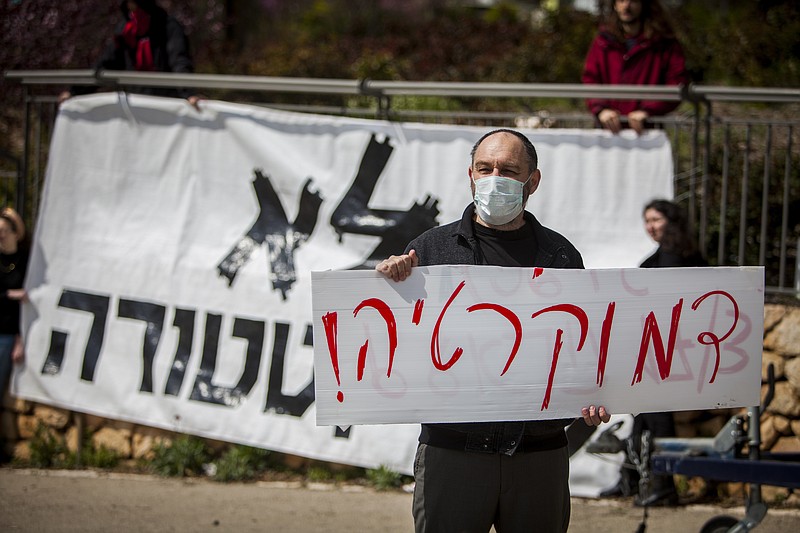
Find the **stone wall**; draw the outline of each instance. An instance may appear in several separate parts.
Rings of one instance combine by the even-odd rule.
[[[157,443],[171,441],[177,434],[147,427],[88,415],[79,415],[65,410],[7,397],[4,400],[4,410],[0,419],[2,432],[6,439],[6,452],[25,462],[30,456],[30,441],[40,423],[45,426],[53,435],[63,440],[70,451],[77,450],[78,435],[77,422],[80,416],[84,425],[92,434],[92,441],[96,447],[104,446],[131,460],[148,459]],[[778,452],[800,452],[800,307],[767,304],[765,308],[762,368],[762,381],[766,381],[768,364],[772,363],[776,381],[774,398],[761,419],[762,449]],[[729,418],[741,410],[718,410],[714,411],[696,411],[676,413],[676,428],[680,437],[713,436],[722,428]],[[300,458],[290,458],[295,465],[304,463]],[[226,445],[216,442],[211,444],[215,449]],[[762,399],[768,389],[765,383],[762,387]]]

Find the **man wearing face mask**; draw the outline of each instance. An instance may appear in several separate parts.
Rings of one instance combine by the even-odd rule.
[[[569,459],[565,429],[574,419],[538,421],[423,424],[414,466],[416,483],[414,492],[413,513],[417,532],[489,531],[493,525],[498,533],[519,532],[564,532],[568,528],[570,512],[568,479]],[[491,265],[515,267],[583,268],[582,256],[565,237],[541,225],[532,214],[524,210],[527,200],[537,189],[541,179],[536,151],[527,137],[513,130],[499,129],[486,134],[473,145],[468,173],[474,200],[465,210],[461,220],[428,230],[409,244],[403,255],[390,257],[377,265],[375,269],[396,282],[406,279],[417,265]],[[583,408],[581,415],[587,425],[595,426],[611,418],[605,408],[592,406]]]

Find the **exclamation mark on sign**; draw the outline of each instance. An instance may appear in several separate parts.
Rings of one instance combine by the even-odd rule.
[[[424,299],[418,299],[415,304],[412,320],[413,325],[419,325],[421,318],[422,311],[424,306]]]
[[[322,320],[325,331],[327,343],[337,384],[341,386],[339,370],[337,340],[337,312],[330,312],[322,316]],[[337,394],[337,399],[340,403],[343,402],[344,396],[341,390]]]
[[[534,269],[534,273],[533,271],[532,279],[535,279],[541,275],[544,271],[544,269],[539,267],[535,268]]]

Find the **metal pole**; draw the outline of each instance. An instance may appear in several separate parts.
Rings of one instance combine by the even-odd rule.
[[[780,246],[780,255],[778,285],[782,290],[785,286],[785,272],[786,268],[785,261],[787,257],[788,209],[789,210],[790,183],[792,160],[792,144],[793,126],[788,126],[788,138],[786,151],[782,211]]]
[[[741,266],[745,264],[745,250],[747,226],[747,210],[749,179],[749,161],[751,142],[751,124],[748,123],[746,127],[746,135],[741,190],[740,217],[738,257],[737,265]]]
[[[76,468],[82,468],[82,459],[84,444],[85,423],[84,414],[80,412],[75,412],[76,429],[78,434],[76,450],[76,460],[75,464]]]
[[[27,86],[23,86],[23,104],[25,109],[24,113],[23,132],[23,154],[19,173],[17,179],[17,202],[16,209],[22,219],[25,220],[25,210],[26,188],[28,168],[28,164],[30,152],[29,141],[30,118],[29,95],[29,90]]]
[[[767,238],[767,231],[769,204],[770,171],[772,150],[772,125],[767,125],[767,135],[765,152],[764,157],[764,169],[762,187],[761,221],[760,230],[759,257],[759,265],[765,266],[766,260]]]
[[[721,266],[725,264],[725,260],[726,220],[729,172],[730,142],[730,124],[726,124],[725,131],[723,155],[722,184],[719,213],[719,228],[717,258],[717,266]]]

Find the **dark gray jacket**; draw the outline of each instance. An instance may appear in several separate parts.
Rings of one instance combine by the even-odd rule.
[[[518,451],[533,451],[559,448],[567,444],[564,428],[575,419],[559,419],[555,420],[514,422],[459,423],[423,424],[419,441],[429,445],[476,452],[513,454]],[[466,264],[482,265],[486,263],[474,233],[473,220],[475,209],[471,203],[464,212],[460,221],[430,229],[412,241],[406,249],[405,254],[414,249],[419,256],[419,266]],[[525,221],[533,226],[538,246],[534,260],[534,266],[548,268],[584,268],[582,257],[575,247],[562,235],[541,225],[531,213],[524,211]]]

